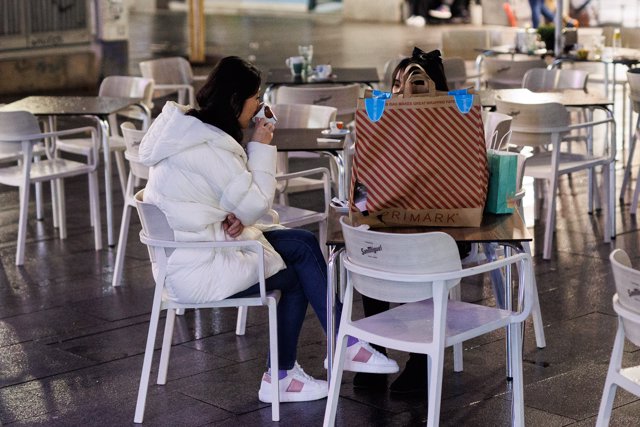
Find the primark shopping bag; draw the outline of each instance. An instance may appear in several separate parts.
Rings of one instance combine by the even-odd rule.
[[[485,207],[485,212],[496,214],[506,214],[513,213],[515,207],[512,201],[516,191],[517,174],[518,154],[504,151],[494,150],[488,150],[487,153],[489,176],[487,197]]]
[[[487,160],[480,106],[477,99],[463,109],[459,108],[456,99],[445,92],[435,92],[432,82],[425,93],[389,97],[369,93],[369,98],[379,97],[380,101],[367,102],[367,98],[359,100],[356,116],[356,145],[351,177],[350,214],[353,220],[376,227],[393,226],[430,226],[447,227],[480,225],[487,191]],[[367,113],[366,104],[378,108],[370,108],[372,117]]]

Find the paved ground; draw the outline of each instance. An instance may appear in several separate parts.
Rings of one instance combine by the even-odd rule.
[[[132,424],[152,297],[153,282],[145,248],[138,241],[139,222],[134,218],[129,235],[123,286],[115,289],[110,286],[115,254],[114,248],[95,253],[88,219],[85,181],[71,181],[67,186],[69,238],[61,242],[54,233],[49,205],[45,221],[29,223],[25,266],[14,267],[18,209],[17,191],[0,188],[0,423],[8,425],[87,426],[118,426]],[[635,263],[640,265],[640,231],[635,218],[629,215],[627,204],[617,206],[618,238],[611,244],[602,243],[603,217],[586,213],[586,177],[577,174],[562,182],[553,260],[544,262],[535,243],[535,265],[547,341],[546,349],[536,349],[532,329],[527,325],[524,359],[526,419],[528,426],[594,426],[617,321],[610,304],[614,289],[607,255],[616,247],[627,249]],[[266,311],[251,310],[246,337],[234,335],[235,311],[191,311],[177,321],[167,386],[150,386],[145,425],[186,425],[249,426],[270,424],[270,406],[257,401],[257,391],[265,363],[267,344]],[[317,61],[341,65],[376,65],[381,72],[385,61],[417,44],[425,48],[437,45],[441,27],[411,28],[393,24],[343,23],[339,16],[207,16],[209,54],[252,56],[260,67],[280,66],[284,57],[295,53],[297,44],[313,42]],[[504,338],[501,332],[465,343],[465,371],[453,374],[450,358],[445,369],[441,424],[449,426],[509,426],[510,396],[504,374]],[[422,425],[427,418],[424,396],[395,397],[384,391],[355,391],[351,384],[352,375],[346,374],[342,387],[337,425],[394,426]],[[132,15],[129,72],[137,75],[137,62],[146,58],[185,52],[184,16],[178,14]],[[300,362],[311,375],[323,377],[324,335],[310,312],[300,342]],[[320,426],[325,405],[324,401],[282,405],[282,425]],[[619,391],[612,426],[640,426],[640,403],[636,397]],[[463,299],[493,303],[490,286],[464,285]],[[630,345],[624,359],[628,363],[640,363],[640,353]],[[530,222],[537,241],[541,240],[545,224]],[[307,206],[318,203],[313,193],[294,201]],[[122,208],[122,197],[115,189],[116,213]],[[392,356],[403,363],[407,355],[393,351]]]

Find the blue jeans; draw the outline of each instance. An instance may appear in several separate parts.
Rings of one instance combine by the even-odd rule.
[[[278,335],[279,369],[286,370],[292,369],[296,360],[298,340],[309,302],[326,333],[327,329],[326,314],[327,284],[327,266],[316,237],[309,231],[297,229],[282,229],[263,233],[265,237],[281,256],[287,267],[273,276],[266,279],[266,290],[280,290],[282,294],[277,307],[278,321]],[[243,296],[259,292],[259,285],[257,284],[233,296]]]
[[[541,14],[546,19],[551,22],[554,22],[554,18],[555,14],[548,9],[544,3],[544,0],[528,0],[531,8],[531,14],[532,24],[533,28],[538,28],[540,24],[540,18]]]

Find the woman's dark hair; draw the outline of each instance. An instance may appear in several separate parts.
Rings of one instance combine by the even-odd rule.
[[[238,120],[246,100],[258,93],[261,82],[260,71],[254,66],[241,58],[234,56],[222,58],[211,72],[204,86],[198,91],[196,98],[199,108],[192,109],[186,113],[195,117],[206,123],[217,127],[230,135],[239,143],[242,139],[242,130]]]
[[[411,57],[408,57],[401,60],[392,73],[392,79],[395,79],[399,72],[405,69],[409,64],[416,63],[423,67],[427,74],[435,84],[436,90],[441,91],[449,91],[441,57],[441,54],[439,50],[434,50],[427,53],[415,46]],[[390,84],[393,85],[393,80]]]

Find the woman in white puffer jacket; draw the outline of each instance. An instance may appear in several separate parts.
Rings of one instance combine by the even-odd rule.
[[[280,398],[282,402],[320,399],[327,396],[327,383],[308,376],[296,362],[296,346],[309,302],[326,332],[326,264],[315,237],[311,232],[280,227],[265,228],[255,224],[271,207],[276,185],[276,148],[270,144],[275,126],[262,118],[257,122],[251,141],[244,148],[241,144],[243,134],[261,105],[259,93],[260,73],[254,66],[236,56],[220,60],[197,95],[198,109],[167,103],[142,140],[139,153],[142,162],[151,169],[144,195],[145,201],[153,203],[165,213],[177,241],[260,240],[265,248],[265,272],[267,289],[281,289],[278,314]],[[167,270],[167,298],[183,302],[204,302],[257,292],[256,254],[240,250],[212,250],[177,249],[169,258]],[[366,343],[354,340],[348,350],[346,369],[371,372],[394,372],[398,370],[397,364],[374,350]],[[271,402],[270,371],[263,376],[259,394],[260,401]]]

